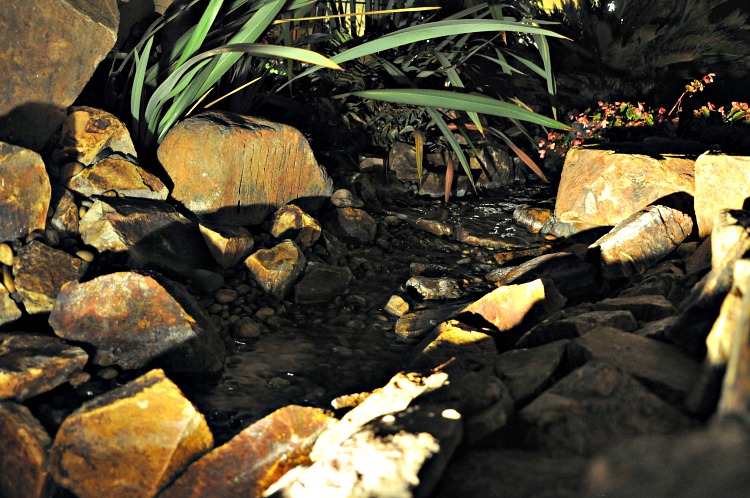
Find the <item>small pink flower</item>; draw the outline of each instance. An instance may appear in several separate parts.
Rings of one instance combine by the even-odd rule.
[[[539,156],[541,159],[545,159],[546,149],[540,149],[539,152]]]

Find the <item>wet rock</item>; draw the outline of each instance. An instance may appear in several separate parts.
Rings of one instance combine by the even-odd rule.
[[[396,178],[402,182],[419,181],[419,178],[416,167],[416,154],[414,146],[403,142],[395,142],[389,151],[388,162],[388,168],[396,174]]]
[[[465,306],[465,303],[456,305],[447,305],[424,309],[415,310],[410,312],[407,310],[399,316],[395,328],[396,337],[398,341],[406,343],[415,343],[419,341],[439,324],[456,316]]]
[[[699,363],[676,346],[649,339],[608,327],[602,327],[592,331],[580,338],[573,341],[568,349],[568,357],[572,364],[581,364],[592,359],[604,361],[630,375],[663,399],[675,404],[682,403],[693,388],[699,371]]]
[[[20,147],[0,142],[0,176],[3,180],[0,184],[0,217],[3,221],[0,225],[0,240],[7,241],[25,237],[35,230],[41,230],[45,228],[47,214],[51,199],[51,185],[41,156],[33,151]],[[2,134],[3,121],[0,117],[0,134]],[[4,106],[7,100],[0,107]]]
[[[589,247],[593,257],[598,261],[605,278],[628,278],[637,274],[641,274],[675,249],[692,232],[693,222],[689,215],[668,207],[656,205],[634,214],[619,223],[606,235]]]
[[[368,243],[374,241],[377,231],[377,223],[373,217],[363,210],[355,208],[338,208],[327,213],[323,219],[324,227],[337,237],[348,242],[360,243]]]
[[[333,266],[322,263],[309,262],[304,271],[304,274],[300,280],[295,286],[294,294],[296,303],[304,305],[329,302],[336,297],[345,293],[353,277],[351,270],[347,267],[343,267]]]
[[[82,498],[108,496],[154,496],[172,480],[185,470],[191,462],[210,450],[213,445],[213,437],[204,418],[184,396],[177,386],[165,376],[162,370],[153,370],[123,386],[116,388],[84,404],[64,420],[55,438],[50,457],[54,478],[60,484]]]
[[[119,19],[118,7],[115,0],[74,2],[50,1],[37,4],[27,3],[18,4],[4,3],[0,7],[0,18],[8,20],[26,19],[28,22],[5,22],[3,32],[4,45],[0,53],[0,121],[0,139],[39,151],[63,122],[66,108],[74,102],[98,65],[105,57],[116,41]]]
[[[0,285],[0,326],[14,321],[21,317],[22,313],[15,301],[12,298],[10,294],[4,285]]]
[[[100,252],[123,253],[127,254],[131,267],[142,268],[151,265],[169,272],[189,274],[197,268],[206,268],[211,266],[211,259],[196,224],[180,214],[171,206],[163,202],[137,199],[97,199],[80,222],[81,237],[85,243],[94,247]]]
[[[168,189],[157,177],[130,161],[118,156],[109,156],[99,161],[72,177],[67,183],[66,187],[86,197],[102,196],[153,199],[154,200],[165,200],[169,193]]]
[[[250,318],[241,318],[233,325],[233,337],[243,339],[251,339],[260,337],[263,332],[263,328],[260,323]]]
[[[88,360],[88,356],[84,350],[53,337],[28,333],[0,333],[0,399],[13,399],[22,401],[41,393],[49,391],[62,384],[82,369]]]
[[[535,348],[510,350],[500,355],[493,363],[494,372],[504,383],[508,388],[517,408],[521,408],[558,380],[563,375],[569,373],[565,370],[564,359],[569,341],[561,340]]]
[[[321,228],[317,221],[297,206],[292,204],[289,204],[278,208],[271,217],[270,222],[271,226],[269,231],[277,240],[292,239],[302,250],[311,248],[319,238],[321,234]]]
[[[191,465],[183,475],[161,494],[162,498],[180,498],[210,496],[220,497],[229,496],[261,496],[266,489],[293,467],[310,464],[309,455],[316,437],[333,421],[331,416],[321,409],[289,405],[274,412],[244,429],[225,444],[213,450]]]
[[[60,159],[68,161],[75,161],[85,166],[90,166],[102,159],[113,154],[119,154],[136,158],[137,154],[127,127],[117,118],[108,112],[87,106],[70,107],[63,123],[60,144],[55,153]]]
[[[750,488],[750,476],[747,471],[746,463],[750,457],[747,428],[737,424],[721,424],[710,429],[669,436],[652,436],[621,445],[593,459],[586,473],[587,497],[605,496],[614,498],[640,496],[653,496],[695,498],[708,496],[743,497]]]
[[[364,201],[357,199],[351,191],[347,189],[336,189],[331,196],[330,201],[335,207],[340,208],[349,207],[360,208],[364,208]]]
[[[476,246],[491,248],[497,250],[528,250],[527,244],[517,243],[509,241],[506,237],[471,233],[473,232],[464,227],[459,227],[455,229],[455,239],[459,242]]]
[[[496,341],[487,331],[473,328],[456,320],[450,320],[435,327],[415,348],[415,352],[407,363],[412,369],[434,368],[453,359],[468,369],[481,367],[493,361],[498,355]]]
[[[52,440],[40,423],[25,405],[6,402],[0,402],[0,439],[3,443],[3,451],[0,455],[0,491],[0,495],[10,498],[45,498],[53,495],[54,484],[49,473],[48,452],[52,444]]]
[[[541,229],[549,220],[552,214],[551,210],[547,208],[529,206],[529,205],[522,204],[515,209],[513,213],[513,220],[517,225],[525,227],[531,233],[537,234]]]
[[[201,223],[199,227],[200,232],[213,258],[225,269],[235,265],[246,258],[252,252],[254,245],[254,239],[248,230],[242,227],[218,226]]]
[[[206,220],[223,224],[240,225],[258,224],[279,207],[293,200],[305,210],[316,210],[332,192],[332,181],[323,168],[316,162],[308,143],[299,131],[288,126],[260,119],[224,112],[205,112],[181,121],[170,130],[158,149],[158,157],[175,186],[170,194],[194,213],[204,216]],[[207,184],[212,186],[209,192],[205,189]]]
[[[638,322],[630,311],[617,309],[606,311],[594,311],[566,316],[562,318],[553,316],[535,326],[521,337],[513,347],[518,348],[527,348],[534,347],[563,339],[571,339],[580,337],[592,330],[601,327],[611,327],[628,332],[635,331],[638,327]]]
[[[290,290],[303,273],[307,262],[299,247],[290,240],[286,240],[272,248],[259,250],[246,259],[244,263],[253,279],[259,284],[264,291],[278,299],[282,299]]]
[[[406,289],[413,292],[419,297],[424,300],[455,299],[462,297],[464,293],[456,279],[444,277],[442,278],[433,278],[422,276],[413,276],[405,284]]]
[[[496,188],[512,184],[515,179],[516,173],[516,169],[512,159],[505,149],[491,144],[488,144],[479,150],[479,158],[483,166],[482,171],[477,180],[477,185],[483,185],[489,188]]]
[[[78,258],[34,240],[20,249],[14,262],[13,271],[16,289],[27,313],[34,314],[50,312],[54,306],[55,300],[60,290],[65,283],[79,280],[85,273],[89,264]]]
[[[698,225],[699,234],[703,239],[712,233],[715,216],[723,209],[742,209],[745,201],[750,195],[750,157],[723,155],[725,154],[703,154],[695,161],[695,212]]]
[[[67,236],[76,235],[80,232],[78,227],[79,219],[78,213],[79,209],[76,203],[74,194],[67,189],[59,187],[53,188],[52,201],[50,207],[50,211],[54,213],[48,225],[62,235]]]
[[[84,283],[71,282],[61,290],[48,321],[57,335],[64,338],[89,344],[97,348],[91,362],[103,366],[118,365],[126,369],[142,368],[154,361],[168,370],[179,372],[217,371],[222,368],[225,351],[216,327],[200,306],[183,287],[162,277],[145,275],[133,272],[120,272],[98,277]]]
[[[591,361],[572,372],[534,400],[519,413],[520,420],[525,429],[526,444],[533,448],[544,449],[553,453],[568,452],[588,456],[612,445],[638,436],[664,434],[686,429],[691,426],[691,421],[674,408],[647,390],[638,382],[607,363]]]
[[[690,195],[694,194],[693,170],[695,161],[689,158],[670,155],[655,157],[646,149],[625,150],[620,144],[607,144],[608,150],[595,146],[574,148],[568,152],[560,181],[556,202],[554,223],[547,232],[557,236],[568,236],[586,229],[601,226],[613,226],[658,200],[671,194],[683,192]]]
[[[521,249],[520,248],[512,249],[502,248],[500,251],[495,253],[494,258],[498,264],[503,265],[518,259],[538,257],[551,251],[553,247],[550,245],[544,245],[540,246]]]
[[[410,306],[404,299],[404,298],[398,295],[392,295],[384,307],[383,310],[390,315],[396,317],[401,317],[410,310]]]
[[[642,296],[629,296],[605,299],[592,305],[594,311],[608,311],[625,310],[630,311],[635,318],[640,322],[648,322],[662,319],[674,316],[677,312],[673,305],[665,297],[656,295],[644,295]]]
[[[487,275],[487,279],[500,285],[519,284],[526,283],[539,278],[547,278],[553,281],[559,292],[568,299],[576,299],[592,296],[596,289],[597,272],[593,266],[573,254],[560,252],[538,256],[513,268],[501,268],[494,270]]]

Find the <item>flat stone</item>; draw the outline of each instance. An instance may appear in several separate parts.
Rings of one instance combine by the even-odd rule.
[[[377,224],[373,217],[365,211],[360,209],[347,207],[348,208],[337,208],[327,213],[323,218],[323,226],[337,237],[345,241],[357,243],[369,243],[375,240]]]
[[[248,230],[243,227],[237,227],[208,225],[201,222],[199,229],[212,256],[222,267],[226,269],[242,261],[251,254],[254,247],[254,239]]]
[[[0,333],[0,399],[12,399],[22,401],[53,389],[65,382],[82,369],[87,362],[88,356],[84,350],[56,338],[38,334],[24,333]]]
[[[57,335],[64,338],[89,344],[97,348],[91,362],[103,366],[118,365],[126,369],[141,368],[155,361],[169,371],[184,372],[216,371],[222,369],[225,352],[218,330],[201,306],[181,285],[162,277],[145,275],[133,272],[119,272],[98,277],[83,283],[72,282],[62,289],[48,320]]]
[[[53,441],[43,427],[26,406],[19,404],[7,402],[0,402],[0,439],[3,443],[3,451],[0,455],[0,491],[0,495],[7,497],[17,497],[40,498],[53,496],[55,485],[49,473],[48,453]]]
[[[590,253],[599,263],[605,278],[628,278],[644,272],[678,247],[692,232],[693,222],[689,215],[675,209],[654,204],[632,215],[620,222],[607,234],[590,246]]]
[[[169,193],[168,189],[157,177],[130,161],[118,156],[109,156],[95,163],[74,176],[67,183],[66,187],[86,197],[100,196],[105,195],[132,198],[140,198],[158,200],[166,200]]]
[[[686,354],[677,346],[642,337],[612,328],[603,327],[596,329],[573,341],[568,350],[569,359],[574,364],[580,364],[593,359],[604,361],[631,375],[637,380],[663,399],[675,404],[682,403],[693,388],[701,366],[696,360]]]
[[[515,401],[515,406],[519,409],[541,393],[545,389],[555,383],[564,368],[563,361],[569,341],[559,340],[539,347],[528,349],[516,349],[508,351],[500,355],[493,364],[496,375],[507,385],[511,395]]]
[[[630,311],[639,322],[649,322],[673,316],[678,313],[673,304],[663,296],[653,295],[644,295],[642,296],[629,296],[606,299],[592,305],[595,311],[606,311],[625,310]]]
[[[526,444],[532,448],[549,450],[552,454],[566,452],[585,456],[589,456],[617,443],[629,440],[637,436],[665,434],[687,429],[692,425],[690,419],[646,389],[636,380],[607,363],[591,361],[572,372],[538,397],[517,414],[525,430]]]
[[[750,195],[750,157],[707,153],[699,156],[695,163],[695,211],[700,238],[704,238],[712,233],[715,216],[723,209],[742,209],[745,201]]]
[[[298,206],[292,204],[288,204],[277,209],[271,217],[270,222],[271,226],[269,231],[277,240],[291,239],[302,249],[307,249],[313,246],[320,236],[322,229],[317,221]]]
[[[328,265],[324,263],[309,262],[304,271],[304,274],[298,283],[294,286],[294,292],[295,302],[303,305],[321,303],[328,303],[337,296],[344,294],[353,278],[351,271],[348,267],[343,267]]]
[[[64,420],[55,438],[50,455],[53,476],[58,483],[82,498],[109,496],[137,496],[152,497],[186,469],[190,463],[211,449],[213,445],[213,437],[203,416],[184,396],[177,386],[159,370],[153,370],[123,386],[114,389],[84,404]]]
[[[46,219],[51,199],[51,186],[44,163],[40,155],[28,149],[0,142],[0,176],[3,180],[0,184],[0,217],[3,221],[0,225],[0,241],[9,241],[25,237],[35,230],[43,230],[46,225]],[[0,118],[0,134],[2,134],[4,118]],[[13,16],[5,19],[13,18],[20,13],[11,8],[14,12]],[[2,5],[0,12],[5,10],[6,5]],[[4,93],[0,82],[0,94]],[[1,109],[9,101],[4,100]],[[0,61],[6,61],[0,57]]]
[[[107,111],[86,106],[68,107],[68,112],[63,123],[59,148],[55,152],[56,156],[67,161],[76,161],[85,166],[90,166],[111,154],[120,154],[137,158],[137,152],[127,127],[116,117]]]
[[[244,263],[253,279],[259,284],[264,291],[278,299],[282,299],[291,289],[304,272],[307,261],[298,246],[290,240],[286,240],[272,248],[259,250],[246,259]]]
[[[513,213],[513,219],[516,224],[525,228],[531,233],[537,234],[541,229],[549,220],[552,214],[551,209],[547,208],[530,206],[525,204],[517,206]]]
[[[441,323],[454,317],[465,307],[465,303],[455,305],[445,305],[411,311],[407,310],[399,316],[395,326],[396,340],[406,343],[415,343],[419,341],[437,326]]]
[[[88,263],[63,251],[52,248],[35,240],[20,249],[14,261],[13,270],[16,289],[23,302],[26,312],[30,314],[46,313],[52,311],[57,295],[64,284],[70,281],[76,281],[83,277],[88,267]]]
[[[411,291],[419,297],[424,300],[456,299],[462,297],[464,293],[456,279],[445,277],[439,277],[413,276],[405,284],[406,289]]]
[[[634,331],[638,328],[638,322],[630,311],[615,309],[616,310],[586,312],[563,318],[557,318],[553,317],[538,324],[522,336],[516,343],[515,348],[526,348],[535,347],[555,341],[580,337],[592,330],[601,327],[613,327],[627,332]]]
[[[305,210],[317,210],[333,191],[331,178],[316,161],[307,141],[299,131],[289,126],[261,119],[224,112],[205,112],[183,120],[170,129],[158,149],[158,158],[174,184],[171,195],[188,209],[211,222],[234,225],[247,225],[258,224],[279,207],[293,201]],[[206,190],[206,184],[213,186]]]
[[[318,408],[289,405],[274,412],[244,429],[225,444],[213,450],[194,463],[168,488],[159,495],[163,498],[180,498],[212,496],[261,496],[267,488],[295,466],[311,464],[309,455],[316,437],[334,420],[329,414]]]
[[[4,2],[0,3],[0,16],[4,41],[0,53],[0,139],[39,151],[60,127],[65,116],[65,111],[76,99],[98,66],[115,44],[119,21],[119,13],[116,0],[82,0],[74,2],[65,1],[25,2],[19,4]],[[22,19],[27,22],[13,22]]]

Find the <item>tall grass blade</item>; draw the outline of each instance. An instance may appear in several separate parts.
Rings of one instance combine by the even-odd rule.
[[[425,107],[432,120],[441,132],[453,151],[455,152],[463,169],[467,176],[475,192],[476,192],[476,186],[473,179],[469,162],[465,155],[464,151],[458,143],[441,114],[433,107]]]
[[[531,158],[508,137],[501,131],[494,128],[490,128],[490,131],[506,143],[518,156],[539,178],[548,183],[548,180],[542,171]]]

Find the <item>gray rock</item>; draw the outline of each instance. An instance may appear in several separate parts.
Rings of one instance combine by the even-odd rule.
[[[565,369],[564,361],[568,341],[562,340],[534,348],[528,349],[514,349],[501,354],[493,364],[495,373],[507,385],[514,400],[516,408],[521,408],[547,388],[557,381],[559,375],[568,373]]]
[[[570,339],[580,337],[592,330],[599,327],[613,327],[627,332],[635,330],[638,326],[636,319],[630,311],[624,310],[613,310],[609,311],[592,311],[568,316],[570,312],[564,312],[564,317],[553,317],[538,324],[522,336],[515,345],[516,348],[530,348],[562,339]]]
[[[294,294],[296,303],[301,304],[327,303],[337,296],[344,294],[353,278],[351,271],[348,267],[343,267],[333,266],[322,263],[318,263],[310,262],[305,269],[304,274],[300,280],[295,286]]]
[[[625,310],[630,311],[639,322],[649,322],[673,316],[678,313],[673,305],[665,297],[656,295],[638,295],[605,299],[591,306],[597,311],[608,311]]]
[[[337,237],[348,242],[361,243],[367,243],[371,242],[375,239],[377,228],[377,224],[373,217],[366,212],[360,209],[348,207],[346,208],[338,208],[331,211],[323,218],[324,227]]]

